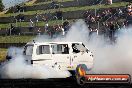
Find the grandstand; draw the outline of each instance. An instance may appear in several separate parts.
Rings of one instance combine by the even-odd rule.
[[[42,34],[46,33],[50,35],[55,33],[58,34],[63,30],[57,28],[62,27],[65,29],[70,27],[71,23],[75,22],[75,20],[80,19],[84,19],[88,25],[89,29],[95,30],[95,29],[99,30],[100,35],[106,28],[106,23],[115,19],[119,27],[120,24],[120,27],[125,23],[127,15],[126,6],[130,3],[123,0],[113,0],[113,4],[109,5],[110,4],[107,4],[106,0],[54,0],[35,0],[35,2],[31,4],[26,4],[18,5],[9,9],[5,14],[0,15],[0,43],[14,43],[12,42],[19,43],[24,43],[28,41],[38,34]],[[110,12],[105,18],[99,18],[103,16],[103,11],[106,15],[105,11]],[[47,32],[46,28],[47,28],[46,24],[48,24],[48,30],[51,30]],[[67,24],[63,24],[68,22],[69,23],[67,28]],[[90,15],[90,20],[89,19],[88,14],[91,14]],[[95,20],[98,16],[99,20]],[[120,15],[119,12],[122,12]],[[52,29],[55,28],[55,30]],[[87,13],[87,16],[84,15],[86,15]],[[93,20],[91,20],[92,19],[93,17]]]

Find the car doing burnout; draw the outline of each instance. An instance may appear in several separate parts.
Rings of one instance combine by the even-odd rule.
[[[27,62],[29,63],[27,64],[32,64],[34,66],[41,65],[45,65],[51,67],[56,67],[61,70],[64,70],[75,71],[77,66],[80,64],[85,64],[90,70],[93,66],[93,55],[91,51],[87,48],[86,47],[82,42],[46,42],[42,43],[34,42],[30,42],[32,43],[28,43],[25,45],[23,53],[25,57]]]

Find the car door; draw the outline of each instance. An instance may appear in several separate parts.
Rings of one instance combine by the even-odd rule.
[[[79,43],[73,43],[72,46],[72,54],[71,58],[72,60],[73,68],[76,69],[77,65],[82,64],[84,64],[88,66],[88,67],[92,67],[91,66],[93,63],[93,59],[91,55],[90,57],[90,52],[88,50],[83,44]]]
[[[35,64],[38,65],[43,65],[50,66],[51,68],[52,64],[53,60],[52,61],[52,56],[51,52],[50,45],[46,44],[48,45],[37,45],[35,49],[36,49],[34,53],[33,59],[32,60],[32,64],[35,65]]]
[[[55,63],[54,65],[55,67],[58,66],[56,67],[62,70],[68,70],[68,68],[70,65],[70,61],[69,60],[70,58],[69,53],[69,49],[68,44],[53,44],[51,45],[52,49],[52,57]]]

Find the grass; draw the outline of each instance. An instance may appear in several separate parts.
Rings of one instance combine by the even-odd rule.
[[[7,49],[1,48],[0,49],[0,62],[4,61],[6,59]]]
[[[0,41],[1,39],[0,43],[26,43],[32,40],[35,36],[4,36],[6,37],[0,36]],[[7,49],[3,48],[0,48],[0,62],[4,61],[6,58],[7,53]]]
[[[49,25],[62,24],[62,20],[53,20],[51,21],[48,22]],[[29,27],[29,22],[20,22],[22,23],[18,22],[17,25],[23,27]],[[0,28],[5,29],[6,28],[10,28],[10,23],[6,23],[8,24],[0,24]],[[46,22],[40,21],[38,22],[38,26],[44,26]],[[68,21],[70,22],[74,19],[70,20]],[[15,25],[17,23],[12,23]]]
[[[44,2],[36,3],[29,6],[31,6],[42,5],[51,3],[51,1],[46,1],[48,2]],[[60,3],[61,2],[73,1],[75,0],[62,0],[64,1],[60,0],[56,0]]]
[[[7,36],[3,37],[5,36],[0,36],[0,43],[28,43],[26,42],[32,41],[33,38],[35,38],[35,36]]]
[[[96,9],[106,8],[117,7],[125,6],[129,3],[127,2],[117,2],[119,3],[114,3],[111,5],[107,5],[103,4],[99,5],[88,6],[84,6],[72,7],[64,8],[60,8],[60,10],[64,12],[73,11],[83,10]],[[57,10],[53,9],[49,9],[49,10],[41,10],[33,11],[29,11],[22,13],[25,15],[33,15],[37,13],[39,14],[43,14],[48,12],[51,11],[49,12],[53,13]],[[13,16],[15,15],[12,13],[7,13],[9,14],[0,15],[0,17],[8,17]],[[18,13],[14,14],[17,15],[20,13]]]
[[[32,6],[36,1],[37,0],[33,0],[24,4],[27,6]]]

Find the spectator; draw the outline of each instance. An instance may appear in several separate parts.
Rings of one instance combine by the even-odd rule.
[[[70,22],[66,19],[64,23],[63,22],[64,31],[68,31],[68,27],[70,23],[68,23]]]
[[[8,34],[10,35],[14,34],[14,30],[15,28],[13,24],[10,24],[10,28]]]
[[[56,15],[57,19],[60,19],[61,21],[62,17],[62,11],[56,11]]]
[[[24,21],[25,17],[23,14],[20,14],[16,17],[17,21],[22,22],[20,21]]]
[[[21,7],[20,6],[20,5],[15,6],[17,7],[17,12],[20,12]]]
[[[115,25],[115,29],[118,30],[120,29],[120,26],[118,22],[116,22]]]
[[[123,12],[119,7],[118,12],[118,17],[122,17],[123,16]]]
[[[24,21],[25,18],[23,14],[21,14],[20,17],[21,21]]]
[[[37,30],[37,33],[40,37],[41,33],[41,29],[40,28]]]
[[[90,19],[93,24],[95,22],[95,18],[92,16],[91,15],[91,19]]]
[[[64,37],[65,33],[63,26],[60,26],[61,31],[62,33],[62,37],[63,35]]]
[[[86,17],[90,14],[89,11],[87,11],[83,13],[83,17],[86,18],[88,18]]]
[[[45,16],[42,16],[42,18],[44,22],[48,22],[47,16],[43,15]]]
[[[59,8],[59,4],[57,4],[57,2],[53,0],[51,3],[50,8],[54,8],[55,9]]]
[[[45,32],[49,32],[48,31],[49,24],[47,22],[45,25]]]
[[[130,2],[127,6],[127,9],[128,15],[132,15],[132,4]]]
[[[112,0],[107,0],[107,2],[110,6],[112,4]]]
[[[49,32],[52,39],[56,31],[54,30],[56,30],[55,27],[56,26],[50,26],[49,28]]]
[[[29,31],[32,32],[33,30],[34,24],[32,20],[30,19],[29,27]]]
[[[101,19],[101,18],[100,14],[97,14],[96,19],[96,21],[100,21]]]
[[[110,28],[109,32],[109,36],[110,40],[113,40],[115,33],[115,27],[113,22],[110,22],[109,25],[109,30]]]
[[[38,26],[39,18],[39,16],[36,12],[35,21],[35,26]]]
[[[126,29],[127,24],[128,23],[124,21],[122,24],[122,28],[125,29]]]

